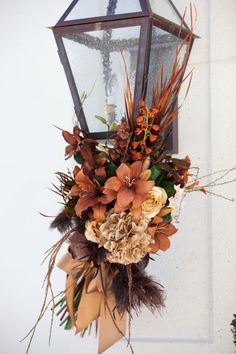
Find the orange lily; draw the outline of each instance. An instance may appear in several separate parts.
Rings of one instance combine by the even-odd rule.
[[[74,197],[79,197],[77,202],[75,206],[75,212],[78,217],[81,217],[82,213],[86,210],[91,207],[93,210],[93,215],[94,219],[98,222],[104,222],[106,218],[106,204],[109,204],[114,198],[114,194],[106,195],[102,194],[100,187],[93,182],[88,176],[84,174],[83,170],[80,170],[75,177],[75,182],[76,184],[72,187],[70,191],[69,196]]]
[[[132,213],[135,218],[139,218],[141,214],[142,210],[141,206],[142,206],[143,201],[147,199],[149,193],[155,184],[154,181],[148,181],[151,175],[151,171],[147,169],[143,161],[136,161],[130,166],[124,163],[121,164],[116,171],[116,176],[110,178],[106,181],[105,186],[103,193],[110,199],[116,199],[115,208],[115,212],[120,212],[129,209]]]
[[[151,253],[155,253],[160,250],[165,251],[170,248],[170,242],[169,237],[176,233],[177,231],[176,227],[173,224],[164,222],[160,222],[158,221],[163,220],[158,216],[152,221],[150,226],[148,229],[149,232],[153,238],[155,242],[151,246]],[[156,221],[156,226],[155,224]]]
[[[75,154],[78,150],[79,145],[81,142],[80,132],[80,128],[77,126],[75,126],[73,130],[73,134],[72,134],[67,131],[63,130],[62,133],[63,137],[68,144],[65,149],[65,155],[66,159],[68,159]]]

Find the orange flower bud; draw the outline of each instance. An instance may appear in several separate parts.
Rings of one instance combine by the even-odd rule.
[[[149,138],[150,142],[154,142],[158,139],[157,135],[150,135]]]
[[[153,120],[155,117],[155,116],[151,111],[148,116],[149,119]]]
[[[160,130],[160,126],[155,124],[155,125],[152,126],[152,129],[157,132],[158,131]]]
[[[143,140],[141,142],[140,140],[140,145],[145,146],[146,146],[146,142],[147,141]]]
[[[132,158],[134,161],[141,160],[142,160],[143,156],[142,157],[142,153],[134,151],[133,149],[131,152]]]
[[[141,128],[137,128],[135,131],[135,135],[140,135],[141,134],[143,130]]]
[[[151,161],[149,156],[148,158],[145,159],[143,163],[142,170],[143,171],[147,169],[149,169]]]
[[[143,116],[139,116],[136,121],[138,125],[141,125],[143,121]]]
[[[150,155],[152,153],[152,149],[148,147],[146,147],[145,151],[147,155]]]
[[[143,116],[147,114],[147,109],[145,108],[140,108],[140,114]]]
[[[157,108],[152,108],[152,110],[151,110],[154,115],[158,114],[159,113],[159,109]]]
[[[140,142],[135,141],[135,142],[132,143],[132,147],[133,149],[137,149],[137,147],[138,147]]]
[[[143,122],[141,125],[142,128],[146,128],[147,126],[147,122]]]

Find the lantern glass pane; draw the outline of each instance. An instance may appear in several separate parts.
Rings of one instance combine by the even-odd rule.
[[[160,89],[161,82],[167,82],[171,75],[173,66],[176,58],[176,53],[178,49],[182,48],[180,51],[178,56],[180,65],[182,64],[185,57],[187,44],[183,44],[183,40],[157,27],[153,26],[152,31],[152,36],[150,56],[148,77],[147,92],[146,98],[148,105],[151,105],[152,99],[152,92],[153,86],[157,85]]]
[[[90,132],[103,132],[107,130],[107,126],[102,123],[101,120],[95,118],[95,114],[106,119],[110,126],[109,130],[115,130],[125,112],[124,96],[125,80],[125,65],[127,70],[132,92],[134,93],[140,31],[140,26],[129,27],[105,30],[75,33],[63,35],[62,39],[65,47],[70,65],[81,101],[83,101],[83,108],[88,126]]]
[[[149,0],[151,7],[153,12],[160,16],[165,18],[166,19],[179,25],[180,25],[181,21],[181,19],[178,14],[174,8],[168,0]],[[181,5],[185,5],[181,7],[183,8],[181,9],[180,7],[178,10],[180,9],[180,13],[181,17],[184,13],[184,12],[186,5],[186,1],[184,0],[184,2],[183,4],[179,4],[178,2],[178,7]]]
[[[96,17],[105,16],[109,16],[119,14],[129,13],[136,12],[141,12],[141,9],[139,0],[98,0],[100,1],[94,0],[79,0],[74,7],[65,20],[74,20],[79,19]]]

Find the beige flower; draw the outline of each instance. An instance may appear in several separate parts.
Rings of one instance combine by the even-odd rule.
[[[85,236],[87,239],[88,240],[99,244],[101,239],[101,236],[99,228],[99,223],[95,221],[93,221],[87,220],[85,226]]]
[[[163,188],[154,186],[152,190],[149,192],[149,196],[147,200],[142,203],[142,214],[146,216],[147,218],[151,218],[157,215],[164,206],[166,203],[168,197],[166,192]]]
[[[100,226],[101,238],[100,245],[102,246],[110,252],[107,256],[107,260],[112,263],[120,263],[125,265],[138,262],[150,251],[153,241],[151,235],[147,231],[149,220],[142,215],[138,221],[133,219],[131,214],[127,212],[123,212],[121,213],[115,213],[110,215],[107,221]]]

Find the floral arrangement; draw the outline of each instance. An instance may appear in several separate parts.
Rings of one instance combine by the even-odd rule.
[[[65,151],[66,158],[73,156],[78,163],[71,174],[57,173],[61,184],[56,190],[64,199],[64,208],[50,225],[65,234],[61,240],[69,242],[69,251],[58,264],[67,274],[65,295],[55,307],[59,306],[59,314],[63,313],[61,320],[67,330],[75,325],[78,332],[86,330],[94,320],[100,319],[100,345],[99,353],[104,351],[115,341],[125,335],[126,315],[131,316],[131,310],[139,311],[142,305],[146,305],[150,310],[158,310],[164,305],[163,288],[146,273],[145,269],[152,255],[160,251],[166,251],[170,246],[170,238],[177,230],[171,219],[175,209],[172,203],[179,189],[188,188],[190,158],[176,159],[161,153],[157,150],[153,153],[161,126],[158,122],[158,108],[148,109],[141,101],[137,127],[133,133],[125,117],[118,127],[113,147],[102,146],[84,136],[79,127],[75,126],[72,134],[66,131],[61,132],[67,144]],[[113,339],[107,337],[104,328],[108,326],[113,333]],[[54,262],[55,248],[53,249],[51,262]]]
[[[28,335],[31,335],[29,348],[37,325],[48,307],[52,307],[52,327],[54,313],[60,317],[61,324],[67,329],[74,328],[83,335],[95,321],[99,339],[98,353],[102,353],[124,336],[133,354],[133,349],[130,342],[131,311],[138,313],[143,305],[152,311],[159,310],[164,306],[164,288],[146,272],[146,268],[155,253],[166,251],[170,246],[170,238],[177,232],[175,218],[181,207],[182,201],[186,194],[193,191],[200,191],[206,194],[211,192],[210,188],[218,184],[219,177],[207,184],[200,184],[201,178],[191,170],[191,162],[188,156],[181,159],[166,154],[165,147],[169,128],[177,115],[176,98],[183,83],[189,75],[184,76],[192,42],[192,31],[178,48],[171,74],[165,80],[162,69],[153,87],[152,104],[149,108],[144,100],[140,100],[138,116],[134,119],[134,107],[128,75],[126,75],[125,103],[126,111],[111,140],[101,144],[85,135],[77,123],[71,133],[62,129],[62,135],[67,144],[65,151],[65,159],[74,158],[76,164],[72,172],[56,174],[60,185],[54,185],[54,191],[63,199],[63,208],[50,225],[57,229],[63,236],[47,253],[48,269],[45,280],[46,290],[45,299],[37,322]],[[65,290],[55,296],[51,284],[51,275],[56,263],[56,256],[64,243],[68,243],[68,251],[57,265],[66,273],[66,283]],[[179,56],[184,46],[187,47],[184,62],[180,64]],[[105,118],[96,116],[103,123],[110,127]],[[223,172],[222,179],[233,169]],[[52,298],[47,305],[47,298],[50,293]],[[126,336],[126,325],[128,321],[128,336]]]

